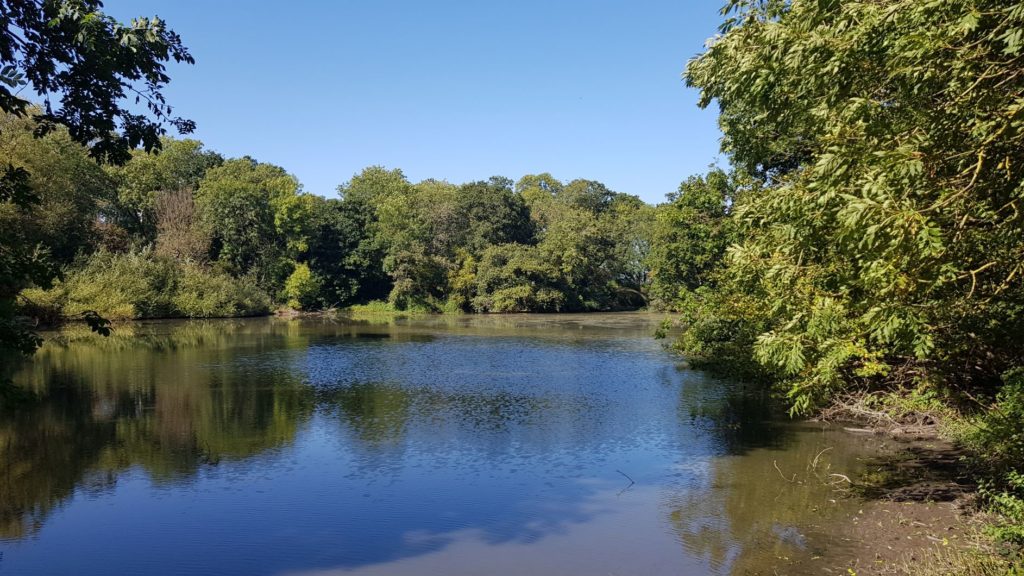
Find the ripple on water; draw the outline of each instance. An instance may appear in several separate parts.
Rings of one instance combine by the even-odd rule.
[[[143,325],[136,339],[117,343],[87,340],[45,347],[16,377],[19,384],[39,393],[39,401],[0,421],[0,571],[16,574],[200,573],[221,574],[336,573],[340,574],[731,573],[809,548],[805,526],[830,510],[814,483],[787,482],[775,469],[807,475],[807,462],[826,446],[834,447],[820,463],[843,471],[854,465],[855,450],[835,435],[779,422],[762,396],[685,369],[650,336],[659,318],[634,314],[591,315],[428,318],[389,323],[258,320]]]

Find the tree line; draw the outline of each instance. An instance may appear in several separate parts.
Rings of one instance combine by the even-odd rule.
[[[32,117],[6,116],[0,119],[0,151],[7,162],[28,172],[28,188],[39,201],[27,208],[0,206],[0,228],[19,231],[17,241],[46,261],[52,276],[23,285],[17,299],[21,315],[53,322],[91,312],[109,320],[172,317],[231,317],[266,313],[278,307],[315,311],[369,303],[392,310],[434,312],[540,312],[622,310],[670,304],[677,284],[699,285],[707,263],[700,250],[723,251],[722,239],[698,223],[696,214],[723,212],[730,184],[722,171],[689,181],[661,207],[647,205],[636,196],[612,191],[598,181],[579,179],[564,183],[546,173],[525,176],[516,181],[502,177],[459,184],[430,179],[413,184],[400,170],[369,166],[338,187],[337,197],[327,198],[304,191],[298,180],[283,168],[249,158],[226,158],[192,139],[163,138],[159,154],[136,149],[122,165],[101,166],[61,128],[37,138]]]

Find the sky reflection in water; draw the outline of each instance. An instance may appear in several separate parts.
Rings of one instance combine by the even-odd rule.
[[[685,369],[650,336],[658,317],[618,314],[582,316],[514,316],[375,321],[275,320],[155,323],[123,328],[120,336],[104,341],[79,334],[49,344],[14,376],[36,399],[0,419],[0,574],[208,573],[213,574],[527,574],[735,574],[761,571],[781,556],[810,556],[829,541],[814,528],[829,512],[829,494],[815,483],[787,483],[775,467],[802,473],[824,447],[829,467],[846,470],[855,465],[856,450],[837,433],[786,424],[772,417],[764,397]]]

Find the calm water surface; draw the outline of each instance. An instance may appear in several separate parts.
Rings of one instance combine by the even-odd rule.
[[[829,538],[828,520],[852,504],[830,489],[831,473],[853,474],[865,447],[842,433],[774,417],[765,398],[686,368],[650,336],[660,318],[639,313],[368,320],[268,319],[153,323],[121,328],[109,339],[92,338],[79,329],[50,342],[13,377],[32,399],[0,417],[0,575],[17,574],[673,574],[815,573],[813,558],[843,543]]]

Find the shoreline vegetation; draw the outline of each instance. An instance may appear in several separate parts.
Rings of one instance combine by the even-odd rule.
[[[1024,536],[1024,73],[1024,2],[997,0],[786,1],[730,0],[719,32],[686,67],[685,82],[701,92],[701,107],[717,106],[727,165],[690,178],[656,207],[582,177],[565,183],[545,173],[456,184],[440,180],[409,181],[400,169],[370,166],[339,186],[335,199],[308,193],[285,168],[246,157],[226,158],[195,140],[166,137],[165,124],[191,133],[193,123],[172,116],[159,92],[169,80],[162,65],[170,59],[191,63],[191,56],[162,21],[145,19],[127,28],[100,14],[98,2],[70,3],[54,21],[29,2],[17,18],[46,55],[25,64],[26,45],[6,40],[4,85],[66,95],[59,103],[40,108],[2,88],[0,106],[0,280],[0,351],[30,356],[41,343],[37,326],[80,318],[102,334],[112,321],[168,317],[230,317],[352,308],[363,314],[570,312],[654,309],[674,314],[660,332],[692,367],[760,385],[786,401],[793,416],[865,421],[869,431],[950,441],[952,448],[876,479],[882,496],[910,470],[954,471],[946,486],[987,516],[982,551],[932,557],[936,573],[1020,574]],[[125,92],[141,76],[153,95],[148,117],[121,108]],[[81,74],[59,75],[47,57],[69,67],[84,63]],[[869,531],[852,532],[865,543],[877,542]],[[859,567],[868,573],[879,568],[865,558]],[[97,95],[92,86],[118,87]]]

